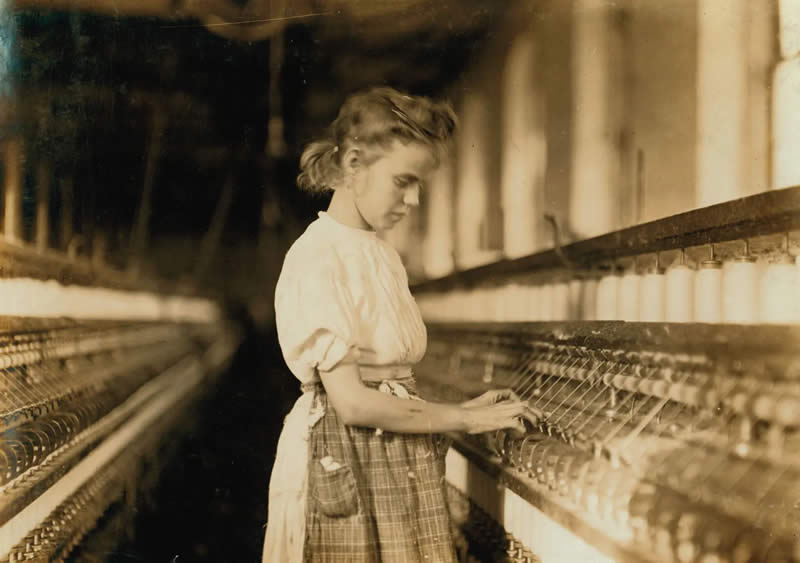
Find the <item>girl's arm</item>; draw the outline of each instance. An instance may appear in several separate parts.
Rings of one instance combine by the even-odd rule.
[[[391,432],[412,433],[434,433],[455,431],[473,433],[479,433],[504,428],[512,428],[522,431],[526,430],[521,418],[530,418],[525,404],[517,399],[504,400],[488,405],[480,404],[476,406],[434,403],[399,398],[367,387],[361,381],[357,364],[345,363],[338,366],[329,372],[320,372],[321,381],[337,414],[344,424],[348,425],[380,428]]]

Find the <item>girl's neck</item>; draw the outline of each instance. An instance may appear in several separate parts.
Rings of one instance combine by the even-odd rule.
[[[327,210],[327,214],[336,221],[350,227],[367,231],[374,231],[359,212],[351,193],[342,188],[335,190]]]

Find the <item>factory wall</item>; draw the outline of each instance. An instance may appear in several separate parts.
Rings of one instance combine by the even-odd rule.
[[[481,53],[470,72],[449,93],[461,120],[460,135],[442,172],[430,183],[415,224],[389,236],[404,257],[413,280],[435,277],[506,257],[514,258],[554,246],[554,232],[547,215],[555,219],[562,244],[767,190],[800,183],[793,169],[798,144],[784,124],[799,111],[791,103],[791,67],[797,56],[779,46],[786,43],[788,10],[773,0],[723,2],[719,0],[627,1],[573,0],[518,4],[490,46]]]

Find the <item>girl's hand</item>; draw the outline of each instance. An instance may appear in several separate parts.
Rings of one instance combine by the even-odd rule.
[[[462,407],[468,408],[484,406],[488,406],[505,400],[519,401],[521,400],[513,390],[509,389],[499,389],[495,390],[489,390],[479,396],[467,401],[460,403]]]
[[[466,432],[472,434],[482,433],[506,428],[514,430],[522,434],[526,433],[527,429],[524,421],[528,421],[532,427],[537,423],[537,417],[535,412],[531,410],[527,403],[516,399],[510,399],[483,406],[470,406],[464,407],[464,412]]]

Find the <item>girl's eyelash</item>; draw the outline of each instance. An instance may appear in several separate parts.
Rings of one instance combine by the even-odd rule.
[[[402,177],[397,177],[393,179],[395,184],[398,188],[406,188],[412,185],[417,184],[420,190],[424,189],[425,185],[421,179],[414,178],[410,179]]]

